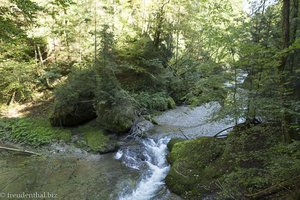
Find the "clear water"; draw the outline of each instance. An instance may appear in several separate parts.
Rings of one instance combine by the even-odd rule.
[[[160,123],[147,133],[147,138],[135,140],[130,140],[126,141],[124,146],[117,152],[104,155],[91,154],[76,148],[68,146],[53,145],[44,156],[39,157],[19,155],[12,155],[4,152],[0,153],[0,191],[1,195],[15,194],[20,194],[24,192],[28,194],[37,193],[52,193],[57,195],[55,199],[78,200],[84,199],[95,200],[177,200],[181,198],[171,193],[166,187],[164,180],[168,172],[170,167],[166,161],[166,156],[168,151],[166,146],[171,137],[183,137],[182,132],[190,138],[213,134],[231,125],[227,120],[212,123],[207,121],[212,114],[220,108],[217,103],[212,103],[192,109],[188,107],[179,107],[175,109],[164,113],[156,118],[156,122]]]

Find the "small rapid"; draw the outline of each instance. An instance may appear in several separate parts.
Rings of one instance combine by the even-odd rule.
[[[136,188],[125,188],[125,190],[120,193],[119,198],[121,200],[147,200],[155,198],[159,191],[166,188],[163,187],[165,183],[164,180],[170,168],[166,160],[167,151],[167,144],[171,138],[165,137],[158,139],[151,139],[153,138],[141,139],[139,142],[142,146],[143,151],[141,156],[133,147],[132,149],[120,150],[116,153],[115,158],[118,159],[122,159],[122,161],[125,165],[134,169],[144,169],[140,179],[135,187]]]
[[[225,118],[215,122],[210,122],[209,118],[220,109],[220,105],[214,102],[193,108],[186,106],[181,106],[163,113],[155,118],[157,125],[153,125],[149,122],[144,122],[140,123],[138,128],[143,132],[142,137],[124,137],[120,142],[120,148],[118,152],[102,155],[90,153],[71,145],[57,144],[51,146],[44,149],[46,156],[39,156],[25,157],[21,155],[0,154],[0,186],[3,186],[3,192],[15,193],[47,191],[55,191],[60,199],[101,199],[114,200],[118,199],[123,200],[180,200],[182,199],[168,190],[164,181],[170,169],[166,159],[168,153],[167,144],[171,138],[184,138],[184,135],[191,139],[204,136],[212,136],[221,130],[233,125],[232,120]],[[10,181],[14,179],[19,181]]]
[[[144,133],[145,138],[141,138],[137,137],[133,140],[127,140],[125,145],[114,155],[115,159],[120,161],[128,168],[139,174],[139,180],[126,180],[122,182],[119,188],[123,188],[118,193],[118,200],[175,200],[182,199],[176,195],[171,193],[167,188],[164,181],[170,169],[170,167],[166,159],[168,153],[167,144],[171,138],[183,138],[185,136],[191,139],[203,136],[212,136],[227,127],[231,127],[233,122],[230,118],[226,118],[213,122],[209,121],[212,115],[219,111],[221,107],[217,102],[213,102],[193,108],[186,106],[182,106],[166,112],[155,118],[155,120],[159,123]]]

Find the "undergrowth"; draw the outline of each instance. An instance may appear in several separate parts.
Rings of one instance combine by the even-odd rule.
[[[0,139],[23,144],[27,144],[35,147],[51,143],[51,142],[56,141],[62,140],[68,142],[71,138],[71,134],[70,130],[61,128],[56,128],[51,126],[49,121],[47,119],[39,118],[15,118],[5,119],[1,118],[0,121]]]

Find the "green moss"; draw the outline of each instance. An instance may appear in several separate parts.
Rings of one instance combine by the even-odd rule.
[[[167,100],[169,110],[170,109],[177,107],[176,106],[176,104],[173,98],[172,97],[168,97]]]
[[[58,140],[63,140],[67,142],[71,140],[71,134],[70,130],[61,128],[56,128],[51,126],[48,120],[43,118],[15,118],[11,119],[0,119],[0,133],[2,138],[15,142],[19,143],[23,143],[34,146],[38,146],[48,144],[53,141]]]
[[[186,141],[181,141],[171,140],[168,146],[171,151],[167,159],[171,164],[171,169],[166,179],[167,186],[174,192],[187,199],[200,199],[207,195],[217,194],[217,198],[222,199],[244,199],[246,194],[251,195],[270,187],[286,182],[290,191],[297,191],[296,185],[300,180],[300,176],[294,176],[300,174],[300,141],[295,141],[288,145],[280,143],[281,139],[280,127],[273,125],[258,125],[260,126],[238,127],[225,139],[207,138],[207,137]],[[274,193],[284,199],[286,195],[290,196],[297,196],[296,193],[292,195],[280,188]]]
[[[95,152],[102,153],[106,153],[111,152],[117,149],[118,146],[116,141],[109,135],[108,135],[95,124],[94,123],[90,123],[79,127],[74,130],[77,134],[82,134],[83,136],[83,140],[76,141],[76,145],[81,148],[87,148],[92,151]]]
[[[180,138],[173,138],[168,142],[167,146],[169,151],[172,151],[173,148],[176,143],[184,141],[184,139]]]
[[[70,131],[66,129],[63,129],[66,131],[63,131],[56,135],[56,139],[61,140],[65,142],[70,142],[71,140],[72,135]]]
[[[99,131],[89,131],[85,133],[85,137],[87,144],[91,149],[91,150],[96,152],[102,150],[106,145],[109,140],[109,138],[102,133],[104,132],[97,130]]]
[[[106,104],[103,104],[99,103],[97,107],[98,115],[97,121],[100,126],[106,130],[116,133],[126,133],[131,127],[135,118],[135,114],[136,110],[133,105],[129,104],[130,103],[126,104],[125,103],[112,105],[110,106]]]
[[[186,198],[199,198],[203,196],[209,190],[214,190],[214,188],[209,186],[210,184],[211,177],[218,177],[220,173],[218,169],[210,166],[209,167],[210,163],[214,163],[222,154],[224,146],[223,141],[213,138],[203,137],[198,139],[192,140],[188,140],[180,142],[173,140],[169,146],[171,147],[171,151],[168,157],[168,161],[171,163],[172,167],[166,179],[166,182],[169,188],[174,192]]]

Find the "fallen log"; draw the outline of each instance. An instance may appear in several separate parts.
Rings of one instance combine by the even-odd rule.
[[[3,150],[12,151],[22,153],[34,155],[36,155],[40,156],[41,154],[34,152],[26,150],[19,149],[8,147],[0,146],[0,151],[2,149]]]

